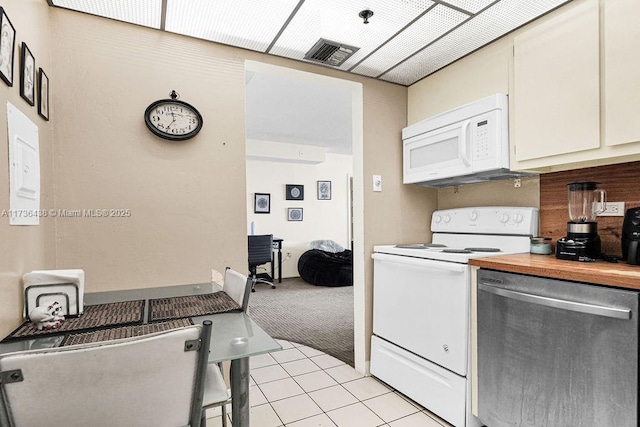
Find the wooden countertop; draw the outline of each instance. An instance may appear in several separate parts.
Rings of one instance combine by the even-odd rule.
[[[612,263],[603,261],[587,262],[560,260],[553,255],[541,255],[525,253],[518,254],[470,259],[470,265],[489,269],[567,280],[640,290],[640,265],[630,265],[624,262]]]

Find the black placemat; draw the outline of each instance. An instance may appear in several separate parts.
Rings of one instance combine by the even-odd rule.
[[[62,346],[90,343],[104,341],[109,341],[119,339],[145,335],[157,332],[165,331],[179,328],[189,326],[193,324],[189,318],[182,318],[168,321],[149,323],[145,324],[120,327],[103,329],[89,332],[75,333],[67,335],[61,345]]]
[[[144,315],[145,300],[137,300],[131,301],[92,305],[86,306],[83,314],[77,317],[71,317],[64,320],[59,328],[38,330],[34,323],[27,321],[20,326],[3,341],[33,337],[37,337],[60,334],[71,332],[88,331],[111,326],[138,324],[142,323]]]
[[[149,321],[157,321],[214,314],[235,311],[241,311],[241,307],[230,297],[224,292],[220,291],[215,293],[209,294],[196,295],[155,299],[149,300]]]

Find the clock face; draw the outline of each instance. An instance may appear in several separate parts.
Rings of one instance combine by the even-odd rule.
[[[147,126],[153,133],[163,138],[173,140],[185,140],[193,137],[201,130],[203,121],[202,117],[198,111],[192,106],[184,102],[176,100],[161,100],[153,103],[146,109],[144,118]]]

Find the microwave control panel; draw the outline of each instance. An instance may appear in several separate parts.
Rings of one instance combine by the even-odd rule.
[[[475,123],[475,132],[473,156],[473,160],[479,160],[487,158],[490,156],[490,150],[488,138],[489,133],[488,131],[489,123],[487,119]]]
[[[490,140],[490,135],[493,135],[495,124],[495,118],[491,113],[474,118],[470,123],[471,131],[471,142],[473,161],[479,161],[495,157],[494,148]]]

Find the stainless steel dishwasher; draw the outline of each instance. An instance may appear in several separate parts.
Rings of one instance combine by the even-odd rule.
[[[555,427],[614,427],[638,427],[638,291],[628,290],[482,269],[478,271],[477,316],[478,344],[478,413],[480,420],[489,427],[516,426]]]

